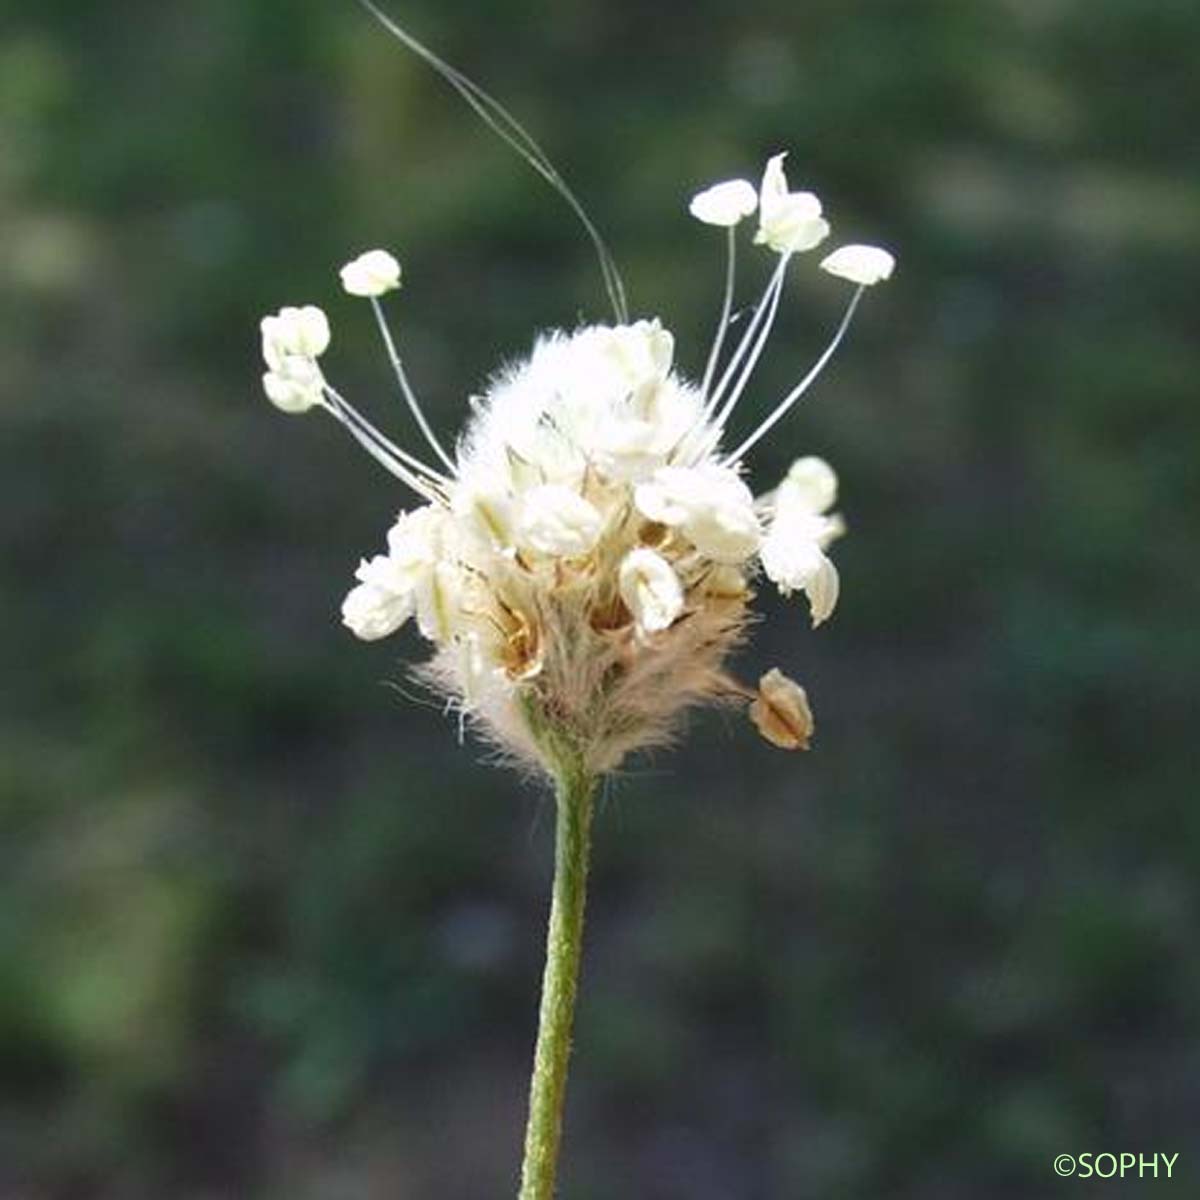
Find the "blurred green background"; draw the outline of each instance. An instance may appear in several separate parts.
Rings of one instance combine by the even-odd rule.
[[[814,636],[800,606],[761,597],[768,618],[737,668],[746,679],[776,663],[808,684],[820,725],[811,756],[773,752],[740,717],[700,716],[681,750],[633,765],[611,789],[600,818],[561,1192],[565,1200],[945,1200],[1100,1195],[1050,1169],[1059,1152],[1179,1152],[1175,1181],[1108,1184],[1124,1196],[1187,1192],[1200,1177],[1197,749],[1200,251],[1200,7],[1191,0],[750,0],[670,6],[619,0],[406,0],[396,12],[527,121],[610,235],[639,315],[661,314],[695,371],[720,297],[720,239],[685,216],[690,192],[790,147],[792,182],[819,190],[841,237],[895,246],[898,276],[872,295],[836,368],[754,460],[757,480],[771,480],[800,452],[836,463],[851,534],[838,548],[845,597],[834,621]],[[382,421],[404,429],[366,308],[339,293],[334,269],[364,247],[390,245],[404,258],[408,284],[394,306],[412,372],[446,433],[494,366],[526,350],[537,328],[607,316],[590,251],[561,203],[349,0],[13,1],[0,5],[0,571],[0,1196],[3,1200],[482,1199],[515,1192],[553,835],[546,798],[478,760],[435,705],[398,694],[419,639],[357,644],[335,617],[357,558],[380,544],[400,494],[327,420],[283,418],[260,396],[257,318],[285,302],[322,302],[336,326],[329,370]],[[803,261],[751,402],[760,412],[818,351],[846,292]],[[746,296],[768,264],[747,255]]]

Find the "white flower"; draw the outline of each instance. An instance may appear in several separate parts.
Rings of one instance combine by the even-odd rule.
[[[802,590],[808,595],[813,628],[824,622],[834,611],[840,591],[839,575],[835,566],[816,541],[795,530],[780,526],[772,529],[764,541],[761,553],[764,570],[785,597],[795,590]]]
[[[702,413],[701,394],[672,373],[673,337],[655,320],[628,326],[590,326],[569,335],[557,333],[539,338],[529,359],[503,373],[476,405],[477,413],[464,432],[459,451],[464,472],[472,477],[481,470],[505,481],[514,494],[539,483],[560,483],[580,493],[589,469],[610,479],[637,480],[649,475],[698,428]]]
[[[668,629],[682,610],[683,600],[682,590],[679,580],[670,564],[659,554],[647,548],[638,548],[629,552],[621,562],[618,577],[620,595],[633,615],[639,632],[651,633]]]
[[[634,496],[637,509],[651,520],[669,526],[679,526],[706,500],[700,473],[696,468],[665,467],[655,472],[651,480],[636,487]]]
[[[820,267],[829,273],[863,286],[870,286],[890,278],[895,266],[894,256],[884,249],[868,245],[850,244],[838,248],[821,261]]]
[[[593,440],[592,462],[610,478],[636,482],[648,477],[686,444],[699,419],[700,405],[697,393],[671,379],[652,389],[644,389],[624,403],[613,408],[599,424]]]
[[[503,370],[471,404],[471,416],[450,454],[425,419],[380,307],[375,314],[404,399],[434,458],[417,455],[382,434],[325,380],[317,360],[330,341],[328,320],[316,306],[285,308],[263,320],[264,388],[272,402],[290,413],[320,405],[424,505],[399,517],[387,536],[387,552],[361,562],[341,619],[361,639],[385,638],[412,617],[436,653],[421,673],[504,748],[553,771],[562,746],[575,746],[593,770],[610,770],[632,751],[668,738],[681,710],[736,689],[723,665],[746,625],[758,566],[785,593],[806,592],[814,626],[829,618],[838,600],[839,576],[825,549],[843,528],[830,510],[837,497],[837,476],[820,458],[799,458],[775,492],[756,500],[740,473],[747,454],[805,393],[837,349],[862,294],[855,291],[826,351],[747,436],[723,443],[776,320],[789,255],[814,247],[830,232],[816,195],[789,191],[781,153],[768,161],[758,193],[746,180],[727,180],[693,196],[689,208],[700,221],[731,229],[757,208],[757,235],[782,258],[731,347],[735,255],[731,249],[721,314],[698,386],[676,372],[674,336],[655,318],[539,335],[529,358]],[[781,745],[805,745],[811,723],[802,690],[775,671],[761,681],[752,716],[769,739]],[[346,291],[374,299],[400,284],[400,264],[384,250],[359,255],[340,270]],[[885,250],[850,245],[825,258],[824,268],[865,285],[887,277],[894,263]]]
[[[811,250],[828,236],[831,229],[822,216],[822,206],[816,195],[810,192],[789,192],[783,165],[785,153],[772,156],[765,169],[759,195],[759,228],[754,240],[783,255]]]
[[[665,462],[670,450],[677,440],[666,434],[662,425],[650,420],[615,418],[597,431],[594,461],[609,478],[626,481],[634,481],[646,478]]]
[[[426,448],[403,446],[379,430],[325,378],[318,360],[330,344],[329,321],[317,306],[286,307],[262,320],[263,387],[272,402],[288,413],[320,406],[400,484],[422,500],[388,531],[386,552],[362,561],[341,610],[344,623],[364,640],[386,637],[412,618],[435,649],[420,675],[501,749],[554,774],[568,755],[597,774],[613,769],[630,753],[668,740],[685,708],[740,693],[754,698],[751,715],[769,741],[792,747],[806,745],[812,724],[803,690],[776,670],[763,677],[755,695],[730,678],[725,662],[747,627],[759,569],[784,593],[806,592],[814,626],[828,619],[838,601],[839,575],[826,549],[844,529],[834,507],[838,479],[820,458],[798,458],[776,490],[756,499],[742,476],[751,450],[778,426],[818,379],[846,335],[865,288],[892,275],[892,254],[875,246],[847,245],[824,257],[822,269],[857,283],[826,347],[781,397],[768,398],[747,431],[737,409],[750,390],[780,309],[791,256],[819,245],[831,232],[816,194],[789,189],[782,152],[768,159],[759,185],[729,178],[695,193],[687,206],[697,221],[727,229],[725,287],[708,351],[692,383],[676,366],[674,335],[657,319],[629,320],[623,284],[606,247],[572,195],[567,195],[596,244],[616,322],[541,333],[528,356],[505,367],[469,403],[469,416],[454,444],[444,441],[426,417],[378,298],[401,285],[401,264],[383,248],[362,252],[339,269],[345,292],[369,298],[402,399]],[[757,211],[755,240],[780,255],[760,297],[750,308],[738,304],[736,226]]]
[[[400,286],[401,266],[394,256],[385,250],[375,249],[363,253],[340,269],[340,277],[344,290],[351,295],[363,297],[377,297]]]
[[[831,615],[837,603],[840,587],[837,569],[824,551],[828,544],[843,531],[840,518],[823,515],[836,499],[836,475],[823,460],[810,456],[795,462],[774,496],[774,516],[760,551],[764,571],[785,596],[796,590],[806,591],[810,605],[813,627],[819,625]]]
[[[397,558],[388,554],[375,556],[368,560],[362,560],[355,573],[355,578],[361,583],[373,587],[377,590],[399,596],[412,597],[417,577],[410,567]]]
[[[448,513],[443,509],[429,504],[411,511],[399,513],[387,536],[389,558],[407,570],[419,570],[431,566],[438,557],[445,545]]]
[[[737,179],[716,184],[694,195],[689,205],[689,212],[698,220],[711,225],[729,227],[736,225],[745,217],[753,213],[758,205],[758,196],[752,184],[745,180]]]
[[[546,484],[532,488],[522,497],[517,530],[517,541],[521,546],[541,554],[565,557],[580,557],[591,551],[599,539],[603,526],[603,519],[595,506],[568,487],[557,484]]]
[[[699,552],[718,563],[739,564],[751,556],[758,547],[761,534],[752,494],[733,470],[710,463],[695,467],[663,467],[656,471],[651,479],[636,488],[634,498],[638,510],[649,519],[671,527],[678,527]]]
[[[359,638],[365,640],[377,640],[387,636],[399,629],[413,612],[414,604],[412,593],[402,594],[383,589],[369,583],[360,583],[348,593],[343,603],[341,612],[343,623]]]
[[[631,325],[608,328],[598,327],[601,350],[632,391],[637,392],[648,384],[657,384],[666,379],[672,365],[674,350],[674,336],[655,319],[638,321]]]
[[[278,371],[286,358],[315,359],[324,353],[330,342],[330,327],[325,313],[318,306],[308,305],[303,307],[285,306],[273,315],[263,318],[260,324],[263,357],[271,371]]]
[[[739,564],[745,562],[758,549],[761,539],[760,525],[751,507],[743,505],[715,506],[702,516],[685,524],[684,532],[701,553],[715,562],[725,564]]]
[[[439,559],[445,548],[444,532],[445,514],[431,505],[411,512],[401,513],[388,534],[388,553],[361,561],[354,575],[359,584],[347,596],[342,609],[343,621],[360,639],[373,640],[387,636],[399,628],[416,611],[422,632],[449,628],[449,619],[442,614],[452,607],[445,599],[450,583],[434,586]]]

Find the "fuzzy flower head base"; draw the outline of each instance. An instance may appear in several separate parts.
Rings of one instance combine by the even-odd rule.
[[[554,771],[566,753],[593,773],[612,770],[628,753],[666,740],[689,705],[749,697],[756,725],[800,688],[775,671],[755,693],[731,680],[723,665],[745,630],[754,579],[762,573],[784,593],[804,592],[814,626],[832,615],[840,584],[827,548],[843,529],[832,509],[838,488],[833,470],[819,458],[799,458],[774,490],[756,497],[745,480],[744,456],[800,399],[840,341],[864,289],[891,273],[891,256],[873,247],[847,247],[824,260],[830,272],[858,284],[832,342],[817,363],[733,449],[724,448],[732,417],[769,335],[791,257],[817,245],[829,232],[815,195],[789,192],[780,155],[769,162],[761,189],[733,180],[702,192],[690,206],[700,221],[727,228],[730,259],[724,303],[702,381],[694,384],[676,371],[674,338],[656,319],[543,334],[528,359],[500,374],[475,405],[452,455],[441,445],[424,418],[383,314],[379,296],[399,286],[399,265],[383,251],[368,252],[342,270],[347,290],[370,301],[407,406],[436,460],[432,465],[390,441],[328,384],[315,362],[330,341],[311,309],[285,309],[263,322],[267,396],[287,412],[324,408],[420,500],[398,515],[383,552],[362,562],[341,610],[344,623],[363,640],[385,638],[412,619],[435,652],[421,671],[491,741],[526,762]],[[756,239],[778,255],[769,283],[729,355],[722,354],[730,323],[735,226],[756,208],[761,216]],[[807,735],[768,738],[791,749],[807,744]]]

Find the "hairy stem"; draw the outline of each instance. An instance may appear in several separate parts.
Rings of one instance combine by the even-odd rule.
[[[564,763],[558,772],[555,868],[538,1031],[530,1093],[530,1102],[519,1200],[553,1200],[574,1012],[580,963],[593,800],[597,779],[576,762]]]

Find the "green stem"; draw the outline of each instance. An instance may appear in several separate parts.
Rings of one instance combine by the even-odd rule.
[[[597,780],[577,763],[568,763],[558,772],[555,869],[538,1031],[530,1093],[530,1102],[519,1200],[553,1200],[582,941],[593,797]]]

